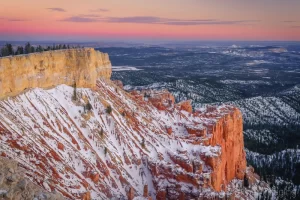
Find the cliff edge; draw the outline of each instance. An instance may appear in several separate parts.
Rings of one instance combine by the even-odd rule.
[[[48,51],[40,53],[34,53],[26,55],[12,56],[0,58],[0,98],[17,95],[29,88],[50,88],[62,84],[71,85],[76,82],[78,87],[86,87],[91,88],[95,87],[97,78],[101,77],[110,78],[112,73],[111,69],[111,65],[108,54],[102,53],[91,48],[83,48],[81,49],[68,49],[64,50]]]

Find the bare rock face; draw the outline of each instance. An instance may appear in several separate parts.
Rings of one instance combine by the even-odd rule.
[[[143,197],[146,197],[147,199],[148,195],[148,185],[144,185]]]
[[[19,167],[18,166],[17,162],[13,161],[9,159],[0,157],[0,199],[7,200],[15,200],[26,199],[31,200],[35,198],[37,199],[54,200],[61,200],[65,199],[61,194],[57,193],[49,193],[39,186],[30,181],[25,175],[25,170]]]
[[[14,56],[0,58],[0,98],[16,95],[29,88],[36,88],[34,87],[46,88],[53,87],[61,84],[72,85],[76,82],[77,87],[87,87],[91,88],[95,87],[97,78],[102,77],[111,78],[111,64],[108,55],[95,50],[92,48],[85,48],[83,49],[73,49],[50,51],[39,53],[34,53],[26,55]]]
[[[222,153],[219,159],[222,162],[216,162],[211,164],[214,171],[212,177],[212,184],[214,188],[218,191],[226,188],[221,188],[224,187],[234,178],[242,179],[244,176],[246,167],[246,163],[244,147],[243,132],[243,124],[242,115],[239,109],[234,108],[231,113],[220,119],[216,125],[212,129],[213,136],[209,142],[213,145],[221,145]]]
[[[134,194],[134,190],[131,186],[129,189],[128,187],[128,191],[127,194],[128,200],[133,200],[135,196]]]
[[[115,80],[113,81],[115,85],[122,89],[123,89],[124,85],[123,85],[122,81],[118,80]]]
[[[190,113],[192,113],[193,109],[192,108],[191,101],[189,100],[187,101],[185,101],[178,103],[178,107],[179,106],[181,110],[184,110]]]
[[[165,110],[169,107],[170,107],[175,103],[175,99],[173,95],[169,92],[166,90],[159,91],[149,90],[145,90],[147,91],[142,91],[142,94],[146,94],[146,96],[148,96],[149,103],[150,101],[157,109],[161,110]]]

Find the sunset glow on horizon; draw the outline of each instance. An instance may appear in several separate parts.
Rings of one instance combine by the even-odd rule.
[[[264,0],[260,1],[234,0],[223,1],[219,0],[163,0],[150,0],[146,1],[136,0],[112,1],[92,0],[86,0],[62,1],[56,0],[48,1],[28,0],[24,1],[18,0],[1,2],[0,11],[0,40],[44,40],[75,39],[83,41],[105,39],[152,39],[185,40],[289,40],[297,41],[300,40],[300,1],[292,0],[283,1],[279,0]]]

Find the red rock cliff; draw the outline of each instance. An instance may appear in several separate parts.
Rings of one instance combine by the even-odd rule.
[[[239,109],[233,108],[231,112],[219,120],[213,128],[212,133],[212,137],[210,141],[210,145],[220,145],[222,150],[221,151],[220,162],[214,163],[211,167],[213,168],[212,179],[212,186],[218,191],[227,188],[222,188],[222,184],[225,187],[233,178],[243,179],[245,173],[246,165],[245,153],[244,149],[243,130],[243,124],[242,115]]]

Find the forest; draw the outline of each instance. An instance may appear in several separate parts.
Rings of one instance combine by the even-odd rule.
[[[14,47],[12,44],[8,43],[7,43],[1,48],[0,53],[0,57],[10,56],[17,55],[28,54],[37,52],[41,52],[54,50],[69,49],[78,48],[82,48],[79,46],[72,46],[64,44],[54,44],[51,46],[43,47],[45,46],[37,45],[31,45],[28,41],[24,46],[20,46]]]

